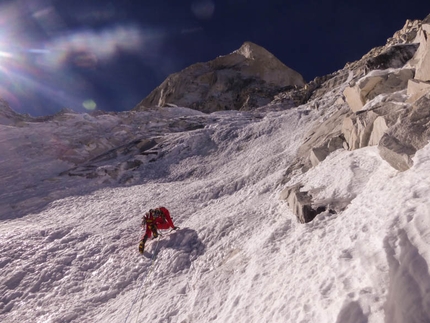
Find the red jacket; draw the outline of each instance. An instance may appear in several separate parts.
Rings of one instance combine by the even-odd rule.
[[[153,214],[147,213],[145,216],[145,225],[142,222],[142,226],[143,228],[146,224],[146,229],[145,234],[141,238],[147,240],[145,239],[151,238],[152,234],[151,226],[154,224],[157,230],[161,229],[165,230],[163,229],[175,228],[169,212],[165,207],[158,207],[160,208],[154,210],[160,210],[161,212],[161,216],[154,216]]]

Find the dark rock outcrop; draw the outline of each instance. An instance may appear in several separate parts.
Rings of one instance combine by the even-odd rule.
[[[366,63],[366,67],[369,71],[379,69],[381,70],[391,68],[401,68],[413,57],[419,46],[419,44],[407,44],[397,45],[390,47],[384,52],[374,57],[368,59]]]

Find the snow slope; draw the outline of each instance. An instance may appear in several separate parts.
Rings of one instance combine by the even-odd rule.
[[[374,147],[351,151],[338,150],[309,172],[292,179],[307,183],[305,189],[314,191],[319,199],[352,200],[351,204],[340,214],[321,213],[312,223],[299,224],[285,203],[279,200],[283,176],[306,132],[323,114],[319,111],[308,111],[304,106],[290,110],[260,113],[220,112],[209,115],[205,128],[167,134],[160,158],[139,168],[139,181],[129,185],[115,185],[91,179],[55,177],[50,183],[53,196],[46,204],[39,204],[38,199],[45,199],[47,192],[36,187],[32,189],[33,198],[8,210],[20,215],[0,221],[0,322],[223,322],[306,322],[331,323],[430,322],[430,303],[429,246],[430,240],[429,201],[430,145],[418,152],[411,170],[399,173],[382,160]],[[180,229],[147,244],[147,252],[158,254],[154,261],[137,253],[141,217],[150,208],[166,205]],[[7,196],[9,205],[22,198],[17,192],[8,195],[5,188],[0,198]],[[12,169],[17,159],[5,158],[0,169]],[[9,136],[12,130],[1,125],[2,136]],[[31,167],[43,167],[44,161],[38,160]],[[19,187],[10,177],[7,182]]]

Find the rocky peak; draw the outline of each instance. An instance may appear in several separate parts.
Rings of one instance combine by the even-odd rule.
[[[237,50],[236,50],[232,53],[236,53],[242,55],[246,58],[251,59],[255,59],[267,57],[270,58],[274,57],[273,55],[262,47],[255,44],[251,42],[247,41]]]
[[[249,110],[269,103],[276,94],[288,87],[299,87],[305,84],[303,77],[297,72],[286,66],[267,50],[251,42],[245,42],[239,49],[227,55],[220,56],[211,61],[192,65],[177,73],[171,75],[159,86],[148,95],[144,100],[139,103],[135,109],[139,111],[156,106],[183,106],[206,112],[211,112],[221,110]]]
[[[280,61],[271,53],[262,47],[248,41],[243,44],[240,48],[231,54],[239,54],[246,58],[249,69],[249,72],[255,73],[268,83],[280,86],[303,86],[305,82],[301,75],[285,65]]]

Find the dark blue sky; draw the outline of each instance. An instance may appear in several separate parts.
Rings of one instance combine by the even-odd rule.
[[[424,19],[430,12],[430,5],[426,1],[411,0],[407,2],[369,1],[335,1],[227,0],[223,1],[209,0],[182,1],[178,0],[120,0],[112,1],[88,0],[84,1],[58,0],[17,0],[0,2],[0,96],[6,99],[15,111],[36,116],[54,113],[65,107],[82,112],[96,108],[108,111],[121,111],[131,109],[169,75],[197,62],[204,62],[229,53],[239,48],[244,41],[251,41],[267,49],[285,64],[302,74],[306,81],[338,70],[348,62],[359,59],[373,47],[384,45],[387,39],[404,26],[406,19]]]

